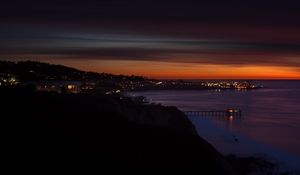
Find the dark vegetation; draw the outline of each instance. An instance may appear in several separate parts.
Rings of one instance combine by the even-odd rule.
[[[11,121],[7,135],[9,145],[6,152],[9,156],[8,162],[36,165],[37,163],[58,162],[65,164],[72,162],[81,163],[93,163],[100,167],[111,165],[116,168],[124,166],[128,167],[153,169],[162,168],[166,170],[193,170],[210,173],[207,174],[234,174],[231,167],[222,156],[208,143],[196,135],[193,127],[184,114],[175,108],[164,107],[159,105],[150,105],[140,104],[128,99],[123,99],[118,96],[109,96],[101,94],[63,94],[34,92],[30,88],[1,88],[0,93],[2,114],[1,116]]]

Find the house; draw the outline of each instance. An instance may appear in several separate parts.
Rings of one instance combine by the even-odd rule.
[[[60,93],[64,92],[69,93],[77,93],[81,92],[81,90],[82,82],[78,81],[37,81],[35,82],[27,82],[26,84],[34,85],[37,91],[57,92]]]

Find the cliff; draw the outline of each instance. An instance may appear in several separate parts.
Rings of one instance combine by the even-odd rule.
[[[121,100],[120,98],[98,94],[93,94],[89,95],[85,94],[80,95],[45,93],[40,93],[16,89],[14,90],[0,90],[1,103],[3,115],[10,120],[12,124],[8,133],[9,143],[9,149],[7,149],[10,161],[26,164],[35,164],[39,162],[58,162],[63,163],[70,162],[85,163],[90,162],[99,166],[130,167],[153,169],[162,168],[166,170],[195,170],[199,172],[209,172],[205,174],[234,174],[232,168],[218,152],[210,145],[205,141],[196,135],[193,126],[181,112],[173,107],[166,107],[154,105],[150,105],[136,104],[127,100]]]

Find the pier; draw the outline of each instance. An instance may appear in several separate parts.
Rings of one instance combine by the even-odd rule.
[[[184,112],[187,116],[191,116],[195,117],[199,116],[200,117],[241,117],[242,115],[242,111],[237,109],[229,109],[225,110],[221,110],[205,111],[184,111]]]

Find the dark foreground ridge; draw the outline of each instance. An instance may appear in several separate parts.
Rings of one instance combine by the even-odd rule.
[[[230,165],[211,145],[196,135],[194,128],[182,112],[173,107],[164,107],[159,105],[139,104],[129,99],[123,99],[118,96],[109,96],[101,94],[71,94],[43,93],[15,87],[0,90],[2,112],[1,116],[12,121],[7,134],[9,142],[7,150],[8,158],[7,162],[11,162],[17,166],[21,164],[37,165],[37,163],[58,162],[65,164],[72,162],[81,163],[92,163],[100,168],[111,164],[115,169],[125,166],[134,168],[142,168],[153,169],[162,168],[166,170],[195,170],[199,172],[210,172],[207,174],[235,174]]]

